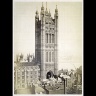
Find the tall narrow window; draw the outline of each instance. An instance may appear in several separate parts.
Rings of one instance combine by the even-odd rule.
[[[51,43],[51,34],[49,34],[49,43]]]
[[[49,52],[49,62],[51,62],[51,52]]]
[[[48,62],[48,52],[46,52],[46,62]]]
[[[55,37],[54,39],[54,34],[52,34],[52,43],[54,43],[55,39],[54,41]]]
[[[22,75],[23,77],[25,74],[23,70]]]
[[[48,43],[48,34],[46,34],[46,43]]]
[[[52,52],[52,62],[54,62],[54,52]]]

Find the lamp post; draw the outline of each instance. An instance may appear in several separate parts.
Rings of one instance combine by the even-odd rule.
[[[60,76],[64,82],[64,95],[65,93],[65,88],[66,90],[65,83],[65,79],[70,78],[69,76],[61,74]],[[66,83],[67,83],[67,82],[66,81]]]
[[[65,93],[65,80],[62,76],[62,80],[64,81],[64,95]]]

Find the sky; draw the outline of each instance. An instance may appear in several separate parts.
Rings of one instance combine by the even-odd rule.
[[[54,18],[54,16],[56,5],[57,5],[59,17],[58,22],[58,68],[61,69],[75,69],[75,67],[77,68],[82,65],[83,45],[83,41],[82,22],[82,2],[47,2],[47,7],[48,11],[50,9],[51,16]],[[16,57],[16,53],[17,54],[23,53],[25,55],[29,54],[27,53],[34,54],[35,54],[35,13],[37,9],[40,14],[42,3],[43,2],[16,2],[14,3],[13,14],[13,38],[14,42],[13,46],[14,48],[14,58]],[[45,10],[46,8],[46,2],[43,3]]]

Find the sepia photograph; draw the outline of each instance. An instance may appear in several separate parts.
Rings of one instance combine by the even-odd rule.
[[[53,94],[53,95],[60,94],[65,94],[82,95],[83,93],[83,3],[82,1],[78,2],[74,1],[75,2],[64,2],[54,1],[56,2],[48,1],[41,1],[37,2],[33,1],[28,2],[20,1],[22,2],[17,1],[19,2],[14,1],[13,4],[13,94],[50,94],[48,95]]]

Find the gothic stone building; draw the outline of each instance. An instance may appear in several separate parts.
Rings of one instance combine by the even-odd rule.
[[[45,79],[46,78],[46,74],[50,71],[54,73],[53,74],[57,75],[58,67],[58,57],[57,59],[58,55],[57,53],[58,49],[58,42],[57,44],[58,38],[58,10],[56,5],[56,7],[54,16],[54,20],[51,16],[50,10],[48,13],[47,7],[47,3],[46,5],[46,9],[44,9],[43,3],[42,5],[40,14],[40,18],[39,19],[39,15],[38,11],[36,11],[35,20],[35,58],[37,63],[40,63],[40,70],[41,74],[40,72],[41,79]]]
[[[34,65],[33,62],[21,62],[18,64],[19,65],[15,67],[14,70],[14,83],[15,87],[14,85],[16,91],[16,89],[21,89],[29,87],[27,86],[32,86],[32,82],[33,84],[35,79],[35,81],[38,81],[38,79],[40,75],[40,71],[39,66],[38,67],[35,63]]]
[[[35,64],[34,57],[35,56],[28,55],[27,60],[28,61],[22,60],[24,59],[22,53],[21,55],[17,57],[17,61],[14,62],[14,88],[15,90],[20,89],[24,89],[30,87],[28,86],[32,86],[33,83],[37,82],[39,77],[40,77],[40,70],[39,65]],[[19,57],[21,58],[18,58]],[[32,57],[34,58],[31,58]]]

